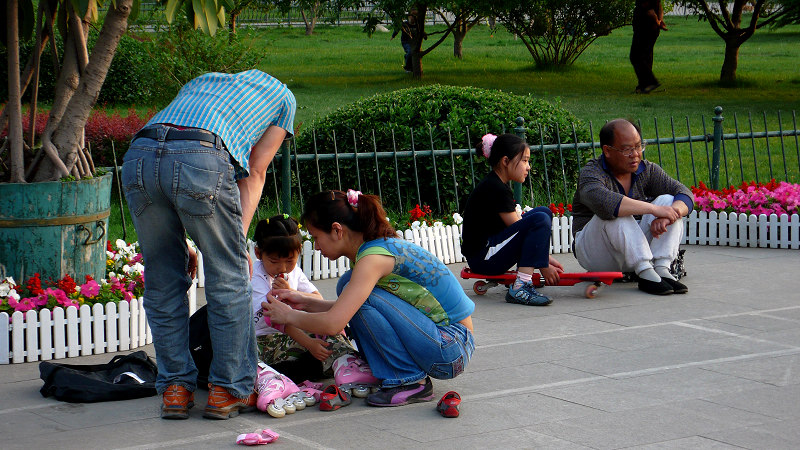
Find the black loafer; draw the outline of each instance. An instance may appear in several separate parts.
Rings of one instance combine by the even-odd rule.
[[[657,295],[668,295],[673,293],[674,291],[673,287],[663,279],[659,282],[655,282],[648,280],[644,279],[640,279],[638,283],[638,288],[643,291],[650,294]]]
[[[662,278],[662,282],[663,281],[669,284],[672,288],[674,294],[684,294],[688,292],[688,287],[680,282],[669,278]]]

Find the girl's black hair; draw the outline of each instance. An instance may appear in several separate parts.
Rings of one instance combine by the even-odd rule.
[[[295,219],[284,215],[277,215],[268,219],[264,219],[258,222],[255,230],[254,239],[258,248],[263,252],[280,257],[289,257],[301,251],[302,247],[302,243],[298,223]]]
[[[306,201],[303,215],[301,217],[302,223],[326,232],[330,232],[333,223],[337,222],[355,231],[363,233],[364,241],[370,241],[378,238],[395,237],[397,233],[386,218],[386,214],[378,196],[363,194],[358,195],[357,207],[353,207],[348,201],[346,193],[338,190],[327,190],[314,195]]]
[[[505,155],[511,162],[524,152],[529,147],[526,141],[514,134],[502,134],[496,138],[491,148],[490,156],[488,157],[488,161],[491,167],[495,168]],[[476,149],[478,154],[483,155],[483,141],[479,140]]]

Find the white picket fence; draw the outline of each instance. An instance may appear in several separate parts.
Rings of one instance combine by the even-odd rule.
[[[152,339],[140,298],[128,303],[73,307],[22,313],[0,313],[0,364],[28,362],[128,350],[151,343]],[[800,249],[800,217],[796,214],[789,216],[732,214],[694,211],[685,219],[686,231],[683,243],[698,245],[729,246],[786,249]],[[423,247],[434,254],[446,264],[466,261],[461,252],[461,226],[451,225],[402,230],[398,232],[398,236]],[[305,242],[298,263],[308,277],[313,280],[336,278],[350,269],[350,261],[343,257],[335,260],[326,259],[310,242]],[[551,252],[555,254],[571,252],[573,238],[571,233],[572,217],[554,217],[551,238]],[[198,276],[188,293],[190,314],[197,309],[196,288],[204,286],[203,263],[202,253],[198,252]],[[254,246],[252,241],[248,247],[255,262]]]
[[[30,362],[130,350],[152,343],[152,337],[140,298],[126,302],[89,305],[83,305],[79,308],[72,306],[65,308],[44,309],[37,311],[15,312],[9,316],[6,312],[0,313],[0,364]]]
[[[771,248],[800,249],[800,219],[796,213],[790,216],[733,214],[694,211],[685,218],[685,235],[683,244]],[[447,264],[462,262],[466,261],[461,252],[461,226],[451,225],[450,226],[424,227],[398,231],[398,236],[419,245],[433,253]],[[305,242],[298,264],[309,279],[315,280],[339,277],[350,268],[349,261],[343,257],[333,261],[329,260],[313,249],[311,242]],[[553,217],[551,236],[551,254],[571,253],[573,240],[571,229],[573,221],[572,216]],[[204,287],[204,278],[202,272],[202,257],[199,257],[198,286]],[[250,242],[251,259],[256,260],[252,242]]]
[[[783,249],[800,249],[800,219],[797,214],[778,216],[774,214],[767,216],[763,214],[759,216],[733,213],[701,212],[694,211],[687,217],[685,243],[699,245],[751,247]]]

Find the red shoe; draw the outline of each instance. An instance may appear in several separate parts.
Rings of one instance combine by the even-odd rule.
[[[437,410],[443,417],[454,418],[459,416],[459,407],[461,400],[460,396],[457,392],[453,391],[448,391],[442,398],[439,402],[437,406]]]
[[[178,385],[170,385],[162,395],[161,417],[164,419],[189,419],[188,409],[194,406],[194,399],[193,392],[188,391],[185,387]]]
[[[209,384],[209,390],[208,403],[205,409],[204,418],[223,420],[237,416],[241,413],[249,412],[256,409],[257,395],[254,391],[246,398],[238,398],[232,395],[224,388],[220,386]]]

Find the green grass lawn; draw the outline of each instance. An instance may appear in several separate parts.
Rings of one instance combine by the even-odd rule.
[[[302,128],[340,106],[376,93],[434,83],[498,89],[519,94],[529,94],[560,103],[583,120],[601,123],[611,118],[623,116],[641,120],[646,131],[655,118],[667,124],[671,117],[685,122],[686,115],[699,124],[699,115],[713,116],[714,106],[722,105],[726,116],[756,114],[767,111],[772,122],[776,111],[796,110],[800,102],[800,73],[797,68],[800,57],[800,25],[773,31],[760,30],[741,47],[738,72],[739,86],[735,88],[720,88],[717,83],[723,57],[724,44],[707,23],[692,18],[673,17],[668,20],[670,30],[662,33],[655,50],[654,70],[665,90],[647,95],[633,94],[636,79],[628,58],[631,27],[620,29],[594,42],[573,66],[556,70],[538,70],[522,42],[502,30],[492,34],[487,26],[477,26],[470,31],[464,43],[464,57],[460,60],[452,56],[452,38],[447,40],[423,59],[424,78],[415,81],[401,69],[403,52],[399,42],[389,40],[390,34],[378,33],[370,38],[357,27],[318,27],[313,36],[305,36],[301,28],[281,28],[258,31],[259,45],[266,54],[260,68],[287,83],[298,99],[297,125]]]

